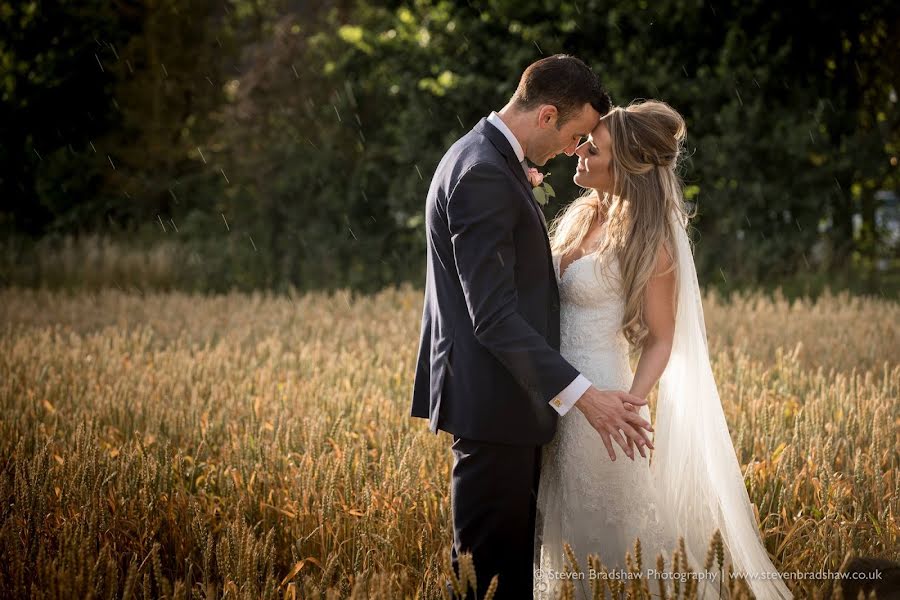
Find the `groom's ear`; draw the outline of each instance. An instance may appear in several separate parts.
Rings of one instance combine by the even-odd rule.
[[[548,104],[540,105],[538,112],[538,127],[543,128],[555,127],[559,115],[558,110],[554,105]]]

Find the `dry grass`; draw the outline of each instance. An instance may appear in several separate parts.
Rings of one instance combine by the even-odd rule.
[[[407,417],[421,306],[421,291],[404,288],[372,296],[231,294],[211,298],[178,293],[134,295],[113,291],[72,295],[14,289],[0,290],[0,449],[5,457],[0,485],[0,597],[149,597],[441,597],[450,542],[449,483],[451,459],[447,434],[432,436],[422,420]],[[847,552],[898,559],[900,399],[900,304],[827,295],[815,303],[796,304],[754,296],[724,300],[707,295],[705,305],[715,372],[751,498],[759,509],[765,541],[782,571],[837,570]],[[813,590],[793,582],[797,594],[808,597]]]

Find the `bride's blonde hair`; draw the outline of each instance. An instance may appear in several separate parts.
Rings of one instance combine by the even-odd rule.
[[[659,248],[664,247],[672,259],[672,270],[677,263],[672,225],[668,217],[673,211],[679,211],[685,223],[692,215],[688,215],[683,198],[683,183],[677,172],[682,154],[686,128],[683,117],[665,102],[652,100],[637,100],[624,107],[614,107],[604,117],[611,136],[611,157],[610,164],[612,193],[589,190],[566,207],[550,224],[551,249],[556,254],[566,254],[578,248],[593,224],[599,220],[607,220],[607,233],[595,253],[601,254],[611,247],[619,263],[621,291],[626,301],[621,331],[634,350],[642,348],[648,333],[643,313],[644,293],[655,269]]]

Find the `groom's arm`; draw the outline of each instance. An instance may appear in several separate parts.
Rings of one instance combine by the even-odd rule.
[[[563,417],[575,404],[582,395],[593,383],[580,373],[575,380],[561,392],[559,393],[557,397],[550,401],[551,406]]]
[[[560,414],[565,414],[590,385],[519,313],[515,279],[516,259],[513,230],[523,204],[507,174],[500,166],[480,162],[468,169],[450,192],[447,201],[447,219],[457,271],[476,339],[494,355],[530,395],[552,405]]]

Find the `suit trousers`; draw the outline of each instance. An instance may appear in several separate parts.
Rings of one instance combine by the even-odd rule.
[[[478,600],[483,598],[493,576],[498,574],[498,588],[494,596],[495,600],[532,599],[535,519],[542,446],[518,446],[465,439],[454,435],[452,447],[453,458],[451,498],[454,538],[450,559],[455,573],[459,573],[458,555],[466,550],[472,554],[477,580]],[[470,588],[466,600],[475,598]]]

